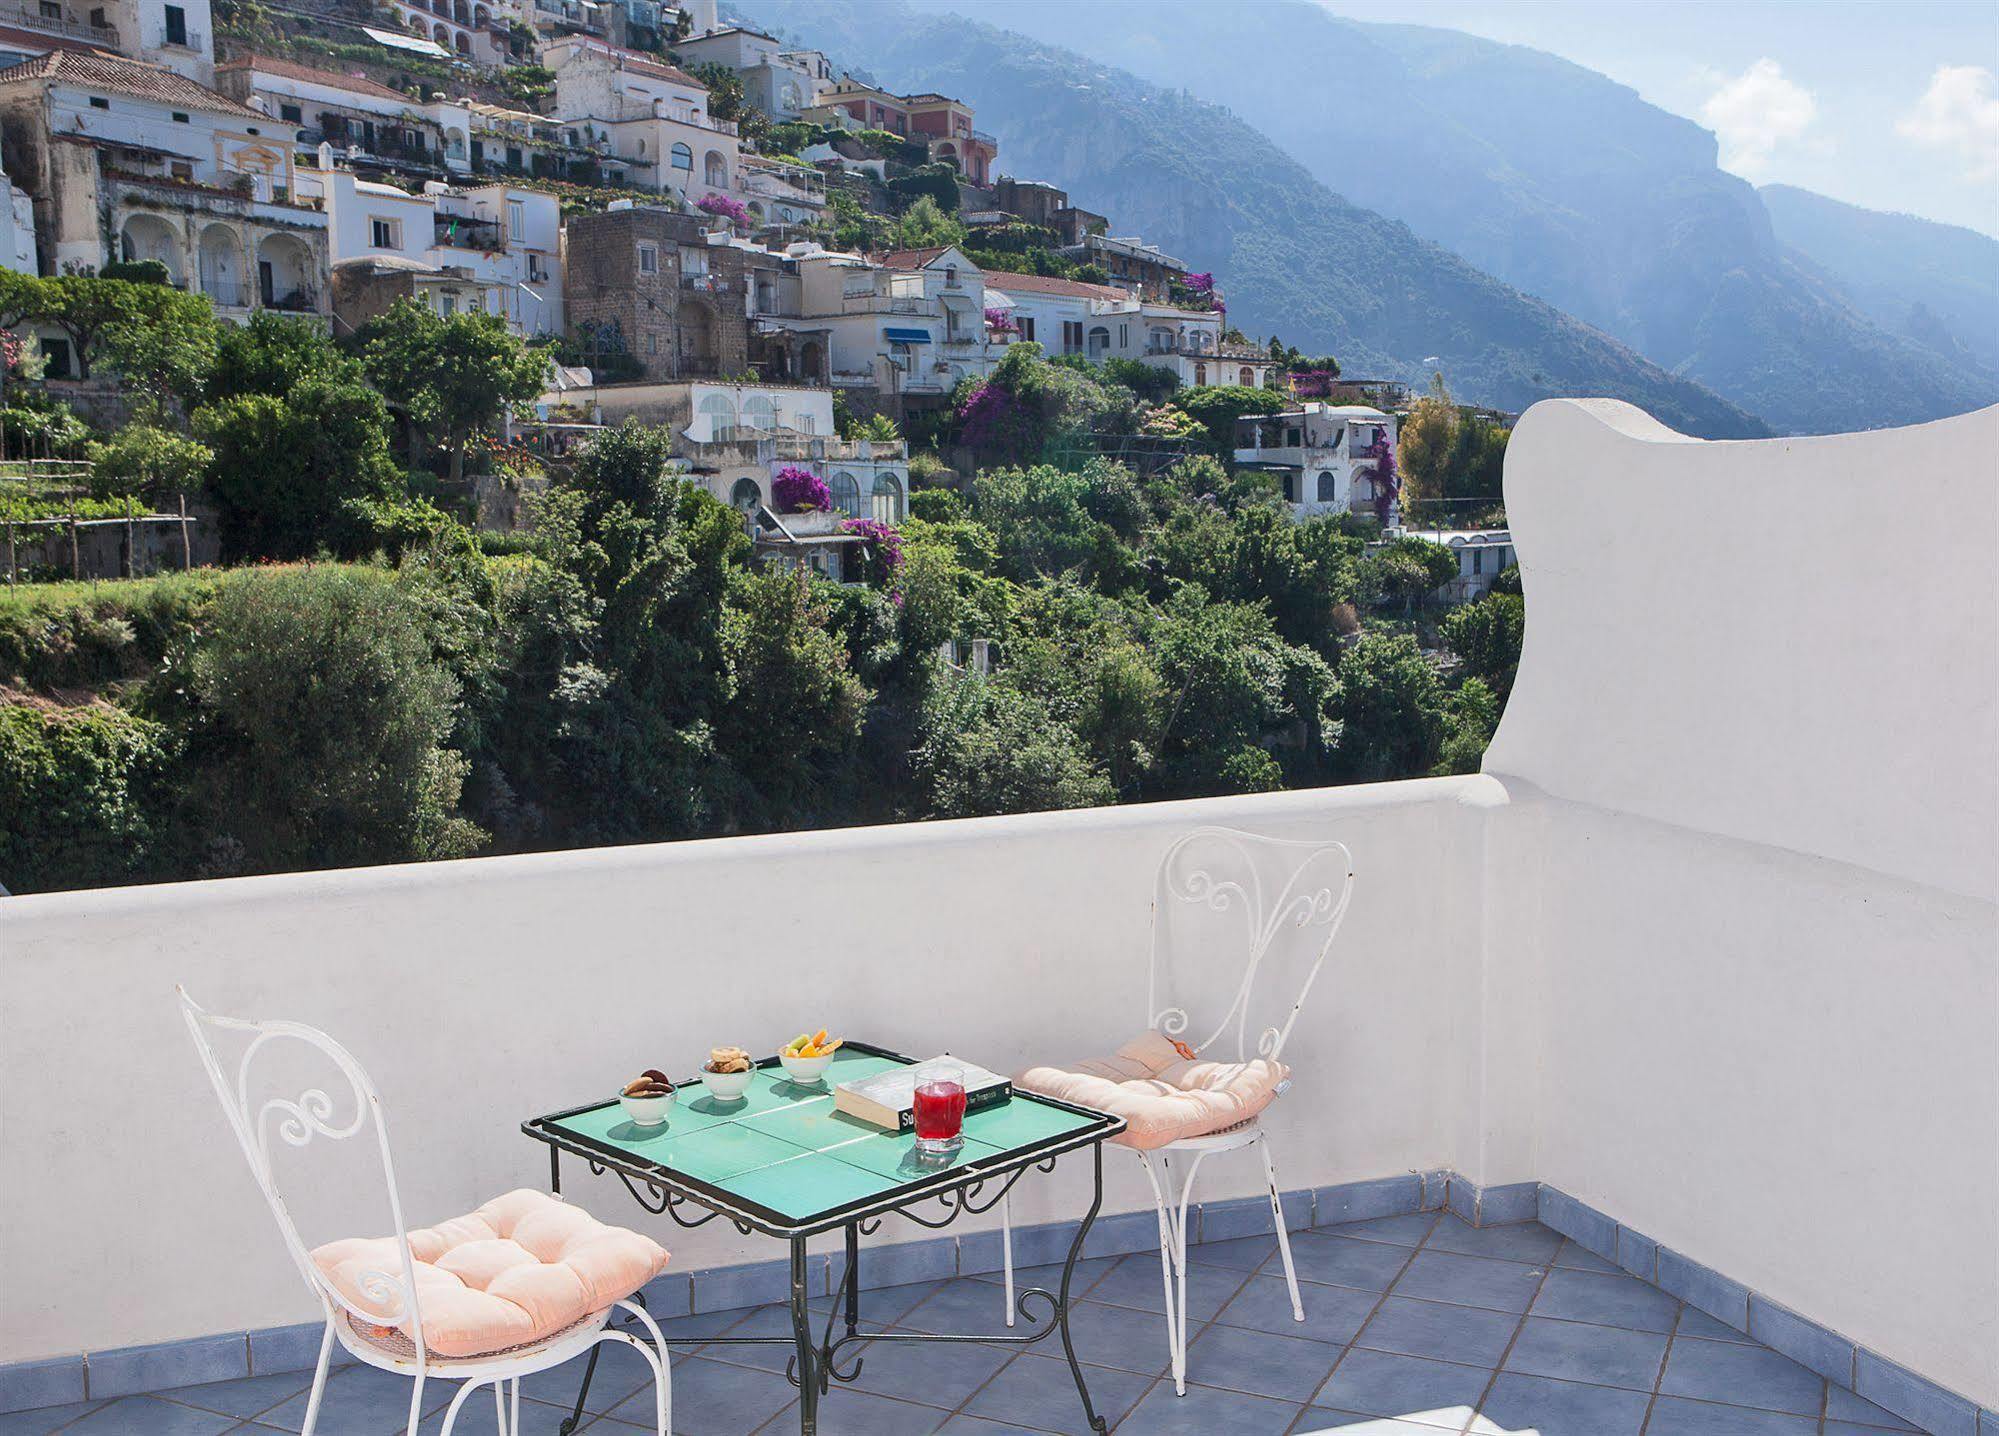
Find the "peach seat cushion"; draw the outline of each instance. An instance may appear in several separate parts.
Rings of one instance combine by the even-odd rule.
[[[1174,1141],[1214,1133],[1260,1114],[1289,1079],[1286,1065],[1262,1058],[1243,1063],[1189,1059],[1170,1038],[1150,1031],[1124,1044],[1111,1057],[1082,1060],[1072,1069],[1036,1066],[1014,1078],[1016,1087],[1125,1118],[1127,1130],[1112,1140],[1140,1150],[1157,1149]]]
[[[602,1223],[588,1213],[543,1192],[522,1188],[489,1201],[470,1214],[409,1233],[424,1346],[438,1357],[473,1357],[531,1344],[566,1328],[638,1290],[664,1269],[670,1255],[649,1237]],[[311,1255],[320,1272],[354,1305],[411,1335],[411,1322],[396,1319],[396,1295],[370,1295],[364,1288],[365,1274],[378,1271],[400,1279],[402,1268],[395,1238],[347,1238],[318,1247]]]

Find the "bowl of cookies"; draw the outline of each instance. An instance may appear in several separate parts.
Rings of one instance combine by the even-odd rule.
[[[658,1069],[648,1069],[621,1091],[619,1101],[631,1121],[639,1127],[652,1127],[664,1124],[676,1096],[676,1088]]]
[[[730,1102],[742,1100],[753,1075],[754,1065],[746,1050],[733,1046],[714,1047],[701,1070],[700,1078],[709,1095],[717,1101]]]

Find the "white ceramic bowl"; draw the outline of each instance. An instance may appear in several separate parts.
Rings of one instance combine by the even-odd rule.
[[[677,1091],[659,1096],[634,1096],[621,1094],[619,1100],[629,1118],[636,1126],[649,1127],[661,1125],[667,1120],[667,1115],[677,1096]]]
[[[754,1074],[754,1068],[737,1072],[724,1073],[711,1071],[704,1068],[699,1076],[709,1095],[720,1101],[731,1101],[741,1099]]]
[[[807,1085],[821,1081],[835,1054],[829,1053],[815,1057],[802,1057],[780,1052],[780,1062],[787,1075],[796,1083]]]

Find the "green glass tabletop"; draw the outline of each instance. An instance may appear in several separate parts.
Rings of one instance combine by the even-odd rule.
[[[632,1123],[616,1100],[529,1123],[576,1139],[584,1146],[702,1194],[704,1188],[736,1205],[763,1210],[787,1226],[804,1226],[847,1207],[875,1202],[965,1168],[986,1168],[1094,1129],[1115,1128],[1114,1119],[1019,1092],[997,1107],[967,1115],[962,1149],[945,1161],[917,1155],[913,1133],[891,1133],[835,1110],[833,1086],[909,1063],[909,1059],[857,1044],[840,1049],[821,1084],[797,1085],[776,1065],[756,1069],[743,1100],[718,1103],[697,1083],[684,1084],[664,1123],[646,1128]]]

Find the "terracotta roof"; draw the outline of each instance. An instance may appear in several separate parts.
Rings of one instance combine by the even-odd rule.
[[[1111,301],[1129,301],[1135,297],[1127,291],[1113,286],[1019,273],[987,271],[985,276],[987,287],[1007,292],[1031,293]]]
[[[101,48],[84,41],[52,36],[8,26],[0,26],[0,49],[21,52],[45,52],[58,49],[81,53],[105,53]]]
[[[134,96],[170,106],[266,122],[271,118],[165,68],[95,52],[81,53],[57,50],[0,71],[0,84],[44,80]]]
[[[257,54],[245,58],[228,61],[215,67],[218,74],[233,71],[252,71],[322,85],[332,88],[396,101],[412,107],[422,104],[416,98],[366,77],[317,68],[279,57]]]

